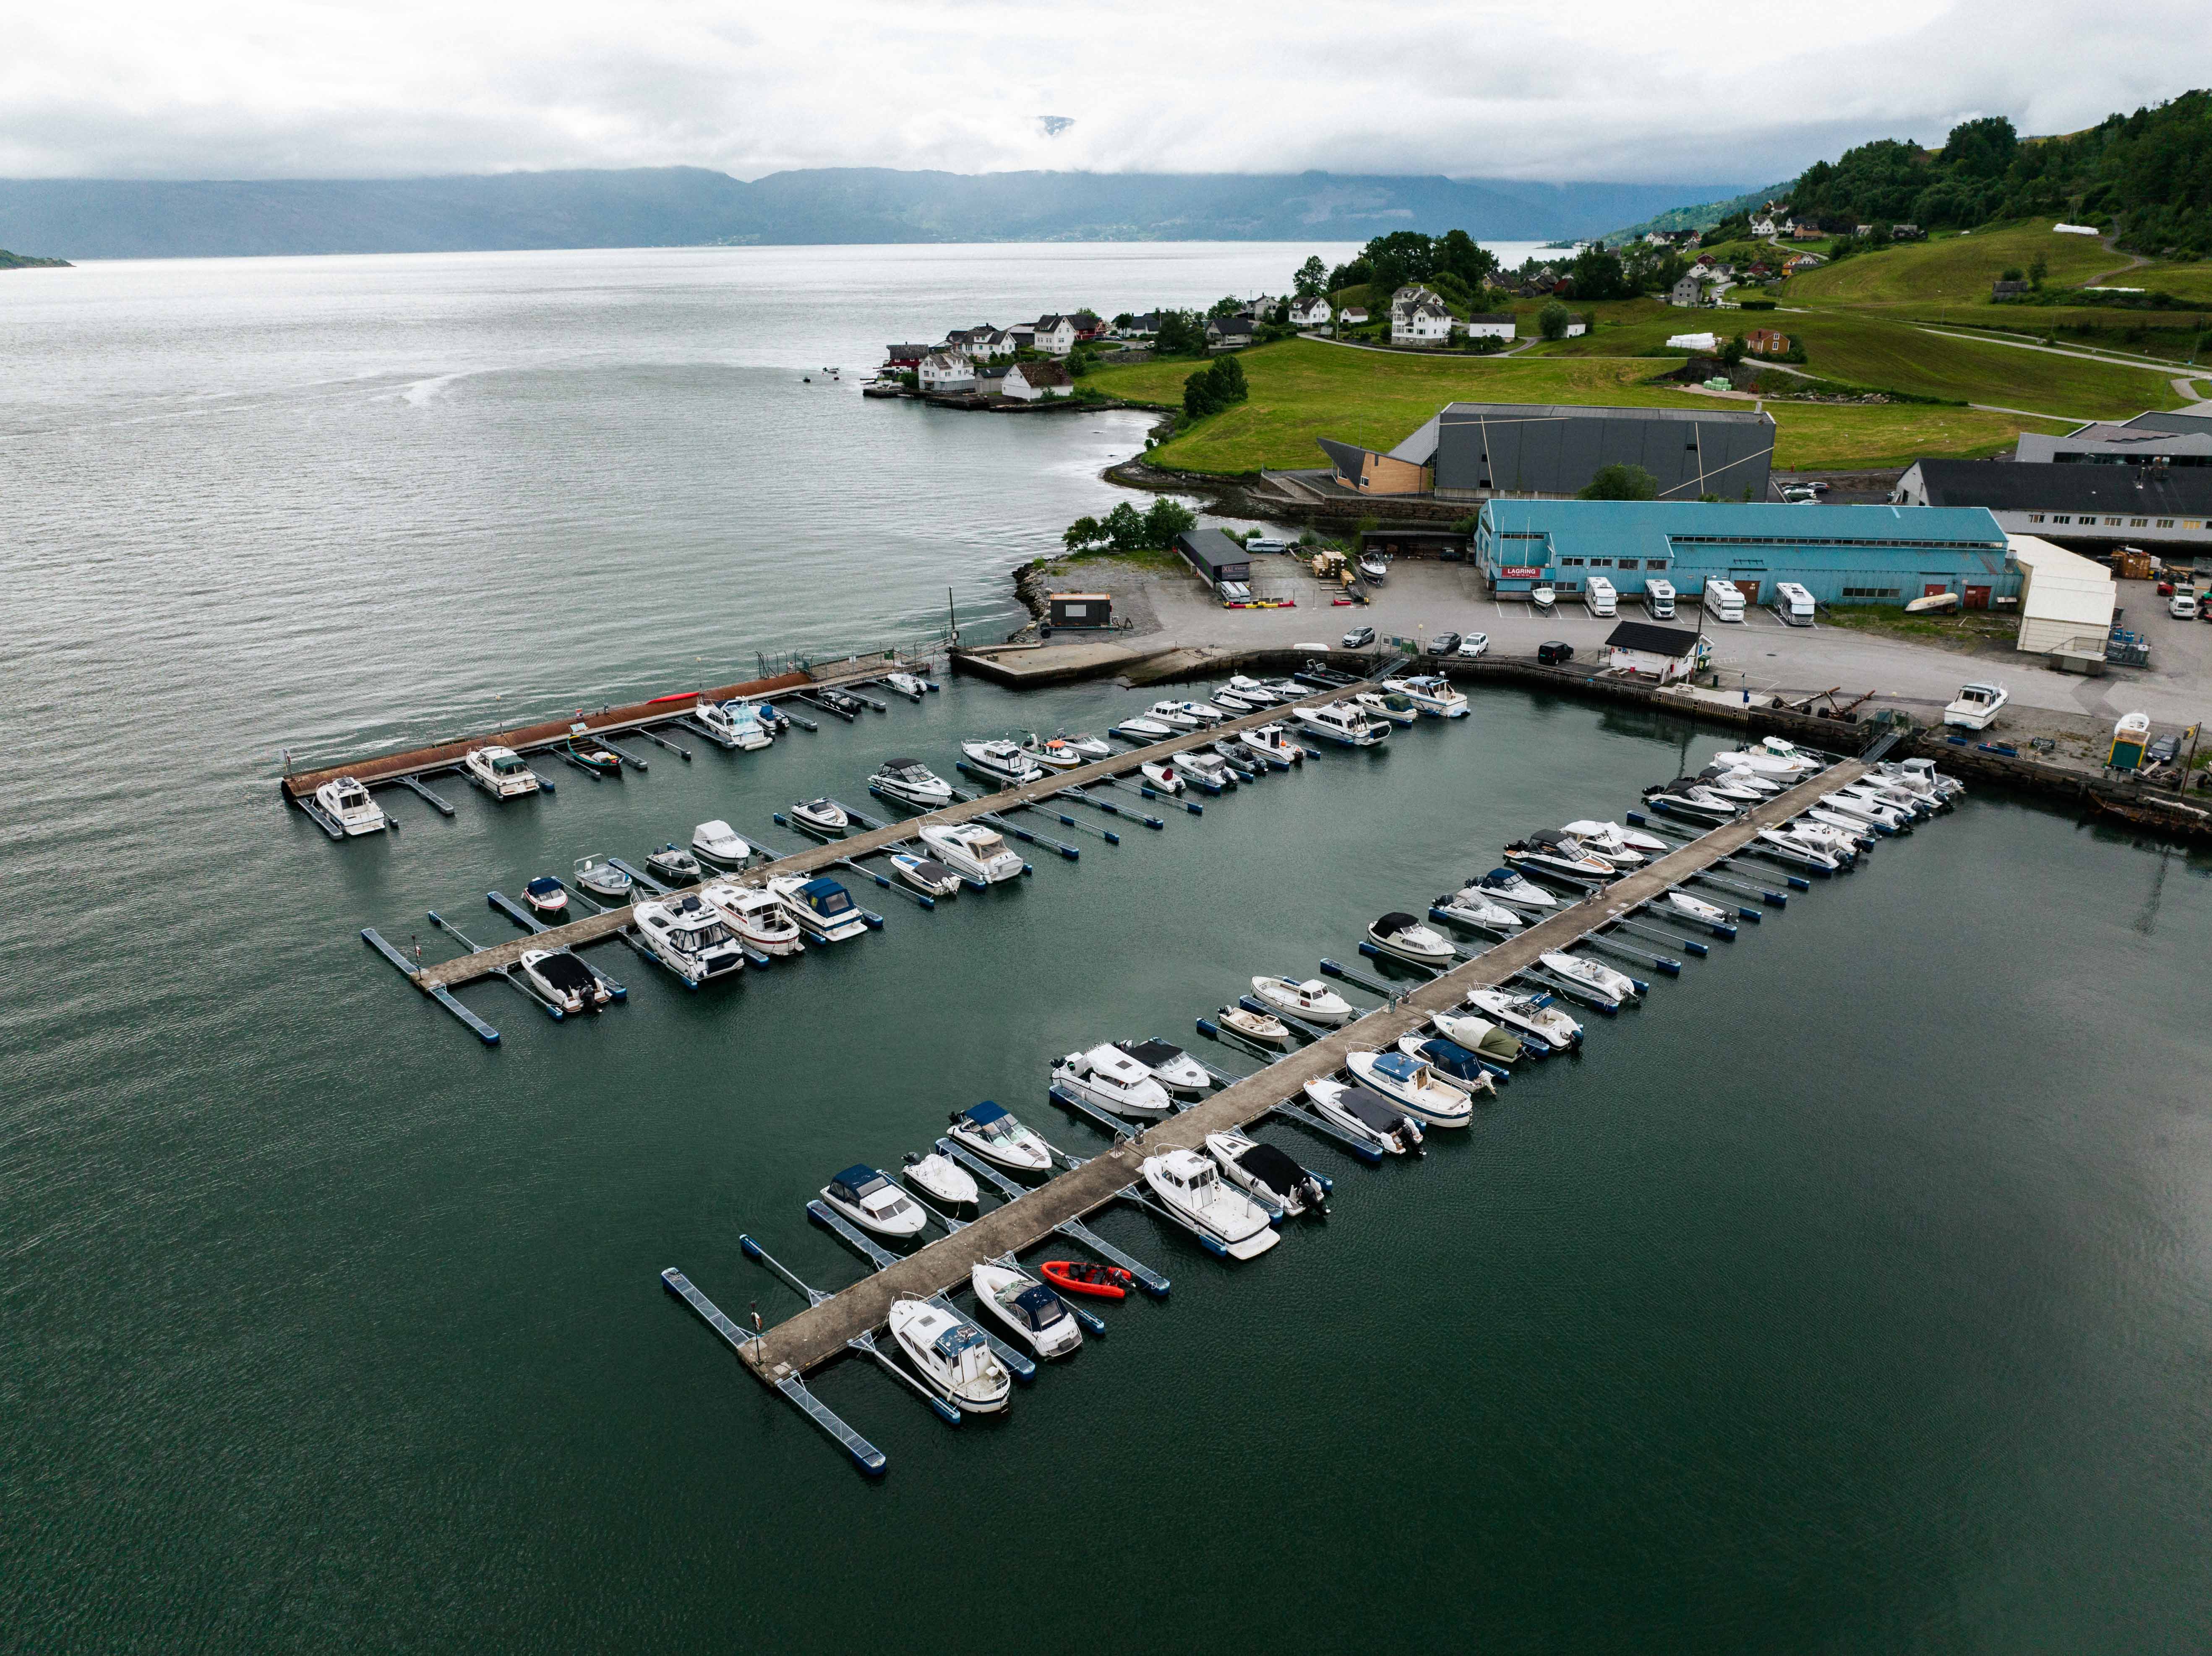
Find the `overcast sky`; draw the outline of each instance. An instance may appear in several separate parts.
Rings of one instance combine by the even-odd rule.
[[[0,50],[0,176],[212,177],[370,176],[571,167],[708,165],[750,179],[787,167],[846,165],[996,170],[1418,172],[1555,179],[1771,182],[1850,143],[1882,136],[1935,141],[1958,118],[2009,113],[2026,132],[2061,132],[2212,81],[2212,0],[1765,0],[1758,6],[1585,0],[1545,15],[1525,0],[1282,0],[1267,5],[1088,0],[851,0],[811,5],[605,0],[70,0],[13,9]]]

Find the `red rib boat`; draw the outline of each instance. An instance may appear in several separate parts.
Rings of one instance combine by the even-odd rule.
[[[1128,1289],[1136,1284],[1133,1274],[1121,1268],[1083,1262],[1049,1260],[1041,1264],[1040,1273],[1048,1283],[1062,1292],[1115,1300],[1124,1299]]]

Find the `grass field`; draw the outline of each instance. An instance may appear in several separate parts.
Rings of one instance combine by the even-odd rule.
[[[2203,303],[2212,308],[2212,262],[2154,264],[2116,274],[2109,279],[2113,284],[2142,288],[2148,290],[2163,291],[2186,300]]]
[[[1316,342],[1289,341],[1243,354],[1250,398],[1153,451],[1160,464],[1220,475],[1324,464],[1316,439],[1324,436],[1380,449],[1393,446],[1449,400],[1470,400],[1707,408],[1741,412],[1748,404],[1640,384],[1666,365],[1657,361],[1571,356],[1431,357],[1361,351]],[[2060,431],[2063,427],[1968,409],[1901,404],[1874,407],[1771,403],[1778,427],[1777,464],[1787,469],[1896,465],[1925,454],[1978,457],[2008,448],[2021,429]],[[1096,368],[1085,382],[1111,395],[1167,405],[1179,403],[1183,380],[1196,365],[1176,362]]]
[[[1934,239],[1861,255],[1789,279],[1786,293],[1790,302],[1885,304],[1987,300],[1990,284],[2007,267],[2027,270],[2039,252],[2049,263],[2048,281],[2057,285],[2077,285],[2128,264],[2127,257],[2109,252],[2094,238],[2055,234],[2048,219]]]

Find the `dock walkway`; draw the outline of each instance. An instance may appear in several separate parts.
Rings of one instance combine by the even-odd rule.
[[[1042,1242],[1061,1224],[1080,1219],[1140,1180],[1142,1162],[1174,1148],[1202,1149],[1207,1133],[1244,1127],[1298,1093],[1306,1082],[1334,1074],[1353,1050],[1385,1048],[1436,1012],[1456,1008],[1470,989],[1505,985],[1551,949],[1561,949],[1666,892],[1744,846],[1762,829],[1795,816],[1869,768],[1858,761],[1845,761],[1557,913],[1411,992],[1401,1005],[1380,1008],[1103,1153],[787,1320],[744,1346],[741,1355],[763,1381],[774,1386],[841,1353],[850,1340],[885,1323],[894,1299],[921,1298],[966,1283],[973,1265]]]

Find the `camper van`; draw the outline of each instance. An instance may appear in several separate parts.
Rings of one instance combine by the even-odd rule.
[[[1794,627],[1812,627],[1814,623],[1814,603],[1808,590],[1798,583],[1784,581],[1777,584],[1774,602],[1771,607],[1777,616],[1787,625]]]
[[[1651,578],[1645,581],[1644,597],[1647,613],[1654,620],[1672,619],[1674,615],[1675,591],[1671,584],[1663,579]]]
[[[1593,576],[1585,582],[1583,597],[1588,612],[1595,617],[1609,618],[1616,615],[1616,592],[1611,583],[1603,577]]]
[[[1705,584],[1703,606],[1706,613],[1718,622],[1741,623],[1744,621],[1744,598],[1740,588],[1728,581],[1713,577]]]

